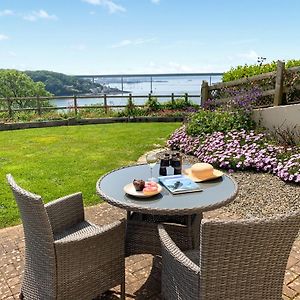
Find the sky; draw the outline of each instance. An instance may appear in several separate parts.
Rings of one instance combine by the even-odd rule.
[[[222,72],[238,65],[257,63],[257,57],[265,57],[267,62],[274,60],[300,59],[300,0],[151,0],[0,0],[0,68],[12,68],[20,70],[47,70],[71,74],[125,74],[148,73]]]

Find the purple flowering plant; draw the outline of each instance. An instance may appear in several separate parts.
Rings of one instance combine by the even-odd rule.
[[[192,115],[187,124],[182,126],[173,133],[167,143],[171,149],[178,150],[186,154],[196,156],[200,161],[210,163],[216,167],[226,169],[232,172],[236,170],[254,170],[258,172],[267,172],[272,173],[285,181],[300,183],[300,147],[298,146],[288,148],[281,145],[277,145],[266,132],[258,132],[251,117],[253,104],[260,98],[262,94],[260,88],[256,86],[252,86],[249,88],[232,88],[221,91],[228,96],[230,100],[223,105],[219,104],[218,99],[210,99],[205,103],[205,107]]]
[[[269,136],[265,133],[257,133],[253,130],[248,131],[244,130],[233,130],[226,132],[219,132],[207,133],[200,136],[191,136],[187,134],[185,125],[174,132],[166,144],[172,149],[178,150],[186,154],[193,155],[197,157],[200,161],[209,163],[217,167],[231,171],[238,170],[253,170],[272,173],[285,181],[300,183],[300,151],[299,147],[294,148],[289,151],[290,155],[287,155],[286,148],[270,143]]]

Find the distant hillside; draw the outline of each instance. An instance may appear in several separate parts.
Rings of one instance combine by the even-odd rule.
[[[43,71],[25,71],[26,74],[31,77],[33,81],[37,82],[40,81],[44,83],[46,87],[46,90],[53,94],[57,96],[67,96],[76,94],[77,95],[95,94],[108,93],[106,94],[112,93],[116,93],[120,90],[112,88],[109,88],[98,83],[93,83],[92,81],[78,78],[60,73],[41,70]]]

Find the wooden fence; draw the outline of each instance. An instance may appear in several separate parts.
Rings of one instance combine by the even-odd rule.
[[[31,111],[35,111],[39,115],[46,111],[57,110],[66,110],[74,111],[75,115],[77,115],[80,109],[91,109],[98,108],[102,109],[107,113],[111,109],[125,108],[127,104],[122,105],[118,105],[108,104],[109,99],[123,99],[127,102],[129,100],[141,99],[150,100],[151,98],[164,99],[173,103],[179,98],[183,99],[187,102],[194,98],[198,99],[194,103],[200,105],[200,95],[191,95],[187,93],[183,94],[176,94],[172,93],[171,95],[155,95],[151,94],[145,95],[134,95],[130,94],[126,95],[109,95],[105,94],[101,95],[73,96],[62,96],[40,97],[39,96],[33,97],[0,98],[0,112],[7,112],[10,118],[14,117],[13,116],[14,112]],[[42,103],[46,101],[50,101],[53,100],[65,100],[69,101],[69,104],[64,106],[43,106]],[[30,101],[34,100],[36,102],[36,106],[32,107],[14,108],[14,102],[23,101]],[[86,100],[95,99],[95,104],[97,99],[104,104],[79,105],[77,100],[80,100]],[[144,104],[134,104],[138,107],[145,107],[145,101]]]
[[[202,81],[201,92],[201,103],[203,107],[208,99],[217,99],[217,101],[224,104],[231,100],[233,97],[228,97],[228,93],[223,91],[226,90],[247,85],[250,86],[255,84],[260,87],[266,86],[261,92],[260,101],[256,102],[256,107],[260,107],[277,106],[285,104],[289,104],[300,103],[300,99],[299,95],[300,85],[295,84],[291,86],[286,79],[293,73],[300,73],[300,67],[294,67],[285,69],[285,63],[281,61],[278,61],[276,71],[262,74],[246,78],[244,78],[228,82],[220,83],[209,85],[207,81]],[[298,98],[292,100],[288,99],[287,95],[291,92],[296,90],[298,93]],[[267,85],[261,84],[267,80],[269,81]]]

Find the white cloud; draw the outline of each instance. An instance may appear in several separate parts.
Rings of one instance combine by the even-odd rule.
[[[144,39],[138,38],[140,39],[131,40],[127,39],[123,40],[118,43],[111,46],[111,48],[119,48],[128,46],[133,45],[133,46],[138,45],[154,42],[157,39],[153,38],[148,39]]]
[[[110,0],[82,0],[82,1],[93,5],[97,5],[102,6],[107,9],[111,13],[121,12],[125,12],[126,10],[127,9],[120,5],[119,5],[114,2]]]
[[[14,12],[12,10],[6,9],[2,11],[0,11],[0,16],[10,16],[14,15]]]
[[[159,4],[160,2],[160,0],[151,0],[151,2],[155,4]]]
[[[57,16],[55,15],[51,15],[46,11],[42,9],[38,10],[40,11],[33,11],[29,14],[23,15],[23,19],[28,21],[32,21],[32,22],[36,21],[40,19],[49,20],[57,20]]]
[[[245,53],[242,53],[238,54],[238,57],[251,61],[257,61],[257,60],[259,56],[257,52],[253,50],[251,50]]]
[[[6,35],[2,34],[0,34],[0,41],[6,40],[10,38]]]

